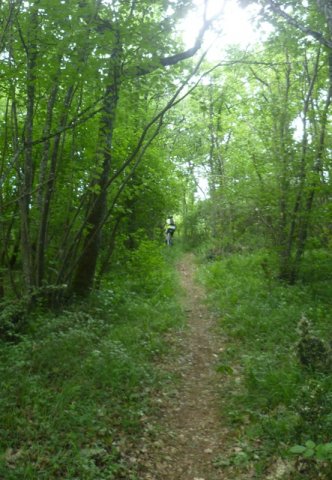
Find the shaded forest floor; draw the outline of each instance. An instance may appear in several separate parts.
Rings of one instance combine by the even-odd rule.
[[[183,294],[180,300],[186,317],[186,327],[180,331],[172,330],[167,334],[171,353],[162,357],[161,369],[170,373],[169,385],[154,400],[156,405],[155,416],[147,417],[135,460],[139,480],[236,480],[263,479],[267,480],[332,478],[330,464],[317,462],[315,458],[295,461],[288,451],[293,444],[314,440],[322,443],[330,438],[321,425],[326,424],[324,414],[330,412],[329,377],[313,372],[304,372],[296,356],[296,346],[299,339],[296,322],[307,311],[315,322],[315,329],[323,330],[315,314],[325,312],[324,296],[319,302],[314,287],[307,288],[303,285],[291,288],[274,280],[264,278],[260,270],[259,256],[233,258],[196,268],[194,254],[185,254],[177,265]],[[206,287],[196,281],[198,272]],[[317,408],[321,413],[313,420]],[[304,398],[305,391],[313,401]],[[321,392],[318,399],[316,391]]]
[[[225,478],[217,466],[218,462],[229,442],[229,431],[223,425],[220,402],[221,379],[217,372],[217,360],[222,349],[220,336],[216,331],[215,319],[204,304],[205,294],[204,288],[195,282],[195,263],[193,254],[186,254],[178,265],[180,280],[184,293],[182,298],[183,306],[187,319],[187,327],[180,332],[177,337],[170,340],[177,352],[177,356],[168,356],[165,362],[171,362],[162,366],[174,373],[177,380],[174,387],[168,394],[156,399],[160,406],[158,422],[160,430],[158,437],[151,441],[147,434],[143,437],[138,460],[141,466],[140,479],[145,480],[218,480]]]
[[[303,283],[292,287],[281,284],[273,276],[266,278],[261,266],[263,254],[234,255],[212,262],[200,262],[199,267],[193,254],[185,254],[177,262],[177,274],[173,266],[181,252],[164,250],[147,242],[130,258],[130,276],[115,272],[106,289],[94,293],[87,302],[75,305],[57,315],[43,312],[31,318],[28,331],[14,342],[0,341],[0,388],[3,393],[0,400],[0,478],[7,480],[55,480],[59,479],[110,480],[265,480],[332,479],[332,446],[330,442],[332,401],[332,376],[329,369],[319,370],[321,362],[304,369],[296,355],[299,338],[297,323],[305,313],[311,322],[311,338],[327,348],[330,337],[331,300],[330,261],[318,251],[306,273],[303,268]],[[311,444],[311,458],[302,458],[303,446]],[[316,265],[317,276],[311,265]],[[311,362],[320,360],[311,356]]]

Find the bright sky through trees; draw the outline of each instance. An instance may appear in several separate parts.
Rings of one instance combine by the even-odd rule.
[[[237,45],[241,48],[246,49],[252,45],[261,41],[272,29],[271,25],[266,23],[260,24],[259,30],[255,24],[254,19],[256,18],[260,7],[257,5],[251,5],[246,8],[241,8],[236,0],[208,0],[207,19],[217,15],[218,19],[214,22],[213,27],[205,35],[204,48],[209,48],[207,59],[212,62],[217,62],[223,59],[226,55],[227,47],[231,45]],[[189,13],[182,23],[183,38],[186,48],[190,48],[195,42],[196,37],[202,24],[204,4],[204,0],[195,0],[196,8]],[[198,184],[197,197],[202,199],[206,198],[208,190],[208,184],[204,169],[195,170]]]
[[[240,7],[235,0],[230,0],[223,2],[219,0],[208,0],[208,18],[220,14],[220,18],[214,22],[213,29],[205,35],[205,46],[211,46],[208,55],[208,59],[212,61],[219,60],[223,57],[225,48],[231,44],[239,44],[243,49],[256,42],[271,29],[271,26],[266,24],[257,31],[252,20],[257,14],[259,6],[253,5],[245,9]],[[188,48],[193,45],[196,36],[202,24],[204,0],[195,0],[196,9],[191,11],[182,23],[183,37],[185,44]]]

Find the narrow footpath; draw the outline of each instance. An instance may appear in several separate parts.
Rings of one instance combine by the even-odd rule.
[[[145,448],[142,454],[144,458],[140,480],[221,480],[226,479],[220,469],[216,468],[216,462],[225,448],[224,442],[228,435],[227,429],[223,428],[218,390],[220,386],[221,379],[216,370],[216,364],[221,347],[220,340],[216,334],[215,322],[204,303],[204,288],[195,283],[195,269],[194,256],[187,253],[178,266],[184,292],[183,305],[187,318],[187,326],[176,339],[176,348],[180,353],[168,368],[181,378],[171,398],[159,399],[161,416],[159,420],[161,429],[157,439]]]

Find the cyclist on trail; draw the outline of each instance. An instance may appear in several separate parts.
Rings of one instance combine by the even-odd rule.
[[[169,245],[173,244],[172,243],[172,238],[174,233],[176,229],[176,226],[172,216],[169,216],[166,221],[165,231],[166,239],[166,243]]]

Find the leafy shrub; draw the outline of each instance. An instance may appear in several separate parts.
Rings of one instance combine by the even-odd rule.
[[[4,340],[10,341],[14,341],[22,330],[27,324],[27,318],[28,314],[25,299],[21,300],[13,299],[10,301],[2,302],[0,305],[0,338]]]
[[[319,478],[325,480],[330,480],[332,473],[332,442],[317,444],[311,440],[307,440],[303,445],[294,445],[289,450],[290,455],[297,457],[297,469],[300,473],[304,473],[311,478]],[[304,478],[302,474],[300,478]]]
[[[126,463],[126,451],[141,431],[142,419],[151,406],[149,402],[150,396],[168,377],[156,368],[155,359],[169,350],[162,333],[182,322],[182,312],[176,302],[169,299],[165,292],[173,292],[177,288],[172,265],[167,265],[161,253],[149,244],[143,246],[131,260],[132,272],[124,271],[117,281],[113,276],[105,290],[96,292],[85,302],[75,305],[58,315],[44,314],[31,320],[29,334],[21,335],[19,344],[3,343],[0,347],[0,386],[2,394],[0,400],[0,477],[8,479],[47,480],[62,478],[94,480],[136,479],[134,468]],[[144,275],[139,275],[140,264],[146,269]],[[150,267],[155,269],[150,275]]]
[[[232,366],[227,373],[230,393],[225,400],[231,421],[236,423],[241,429],[241,435],[264,443],[265,458],[277,454],[285,455],[285,444],[293,445],[310,439],[319,444],[330,441],[332,401],[332,375],[329,369],[306,369],[298,358],[299,333],[297,329],[297,325],[303,314],[312,320],[316,341],[327,346],[331,331],[330,322],[330,306],[323,292],[317,297],[314,281],[310,284],[304,283],[290,286],[277,282],[272,259],[269,258],[269,271],[262,267],[267,252],[257,252],[253,254],[230,256],[202,267],[202,277],[209,290],[209,302],[220,318],[220,328],[227,340],[227,347],[220,355],[220,364]],[[326,292],[331,287],[325,285]],[[320,288],[324,289],[319,280]],[[232,383],[232,377],[237,381]]]

